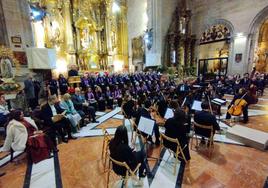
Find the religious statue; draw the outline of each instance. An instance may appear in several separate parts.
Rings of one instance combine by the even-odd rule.
[[[14,76],[11,62],[9,58],[5,56],[1,58],[0,66],[0,70],[2,78],[12,78]]]

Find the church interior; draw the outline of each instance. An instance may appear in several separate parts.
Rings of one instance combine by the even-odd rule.
[[[134,187],[155,188],[268,188],[268,74],[268,0],[262,0],[80,0],[0,0],[0,187],[7,188],[130,188]]]

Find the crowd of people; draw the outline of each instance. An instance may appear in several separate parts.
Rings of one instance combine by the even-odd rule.
[[[246,73],[242,78],[238,75],[223,77],[216,76],[213,80],[206,80],[201,74],[196,80],[189,80],[185,79],[179,83],[174,80],[155,72],[145,72],[129,74],[95,74],[85,73],[81,78],[81,84],[69,84],[67,78],[60,74],[58,79],[52,79],[47,82],[47,102],[42,105],[38,104],[38,100],[34,83],[31,76],[25,81],[25,94],[32,112],[30,119],[23,116],[23,112],[19,109],[13,110],[9,110],[3,94],[0,98],[0,122],[1,126],[6,126],[6,136],[3,151],[32,150],[31,144],[36,138],[40,145],[46,145],[47,151],[43,150],[43,153],[57,152],[57,142],[58,138],[64,142],[68,142],[68,139],[75,139],[72,134],[77,132],[79,127],[84,126],[89,122],[97,123],[95,112],[113,108],[117,106],[121,107],[127,118],[134,118],[137,126],[141,117],[153,119],[152,113],[157,113],[159,117],[164,118],[167,108],[171,108],[174,112],[174,117],[165,121],[166,135],[178,139],[182,146],[185,146],[184,154],[187,160],[191,159],[188,146],[189,139],[187,135],[190,131],[191,127],[191,115],[194,114],[194,119],[197,123],[213,126],[215,131],[220,129],[215,117],[211,112],[210,99],[217,98],[223,99],[224,94],[233,94],[234,98],[229,107],[233,105],[236,99],[244,98],[248,104],[243,108],[244,122],[248,122],[248,117],[247,113],[249,105],[257,102],[257,95],[263,94],[267,78],[266,76],[255,71],[250,74]],[[127,141],[124,128],[120,127],[117,131],[113,140],[110,146],[111,154],[119,160],[124,161],[125,153],[121,150],[126,150],[128,156],[134,160],[144,162],[145,155],[141,153],[132,153]],[[155,124],[153,130],[154,136],[148,135],[148,141],[156,145],[160,144],[159,124]],[[195,112],[191,109],[194,100],[202,101],[202,112]],[[74,70],[70,70],[69,76],[78,76],[78,73]],[[144,177],[144,165],[142,165],[140,171],[140,176]],[[175,146],[170,143],[165,144],[173,150],[175,150]],[[231,114],[227,113],[226,118],[230,118]],[[39,131],[40,127],[43,131]],[[33,136],[37,134],[39,137]],[[132,160],[128,160],[130,164]]]

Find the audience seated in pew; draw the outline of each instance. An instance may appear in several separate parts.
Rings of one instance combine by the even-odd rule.
[[[69,139],[74,139],[76,138],[72,136],[71,131],[71,123],[65,115],[66,112],[60,107],[56,95],[48,96],[48,100],[47,104],[43,105],[41,109],[41,114],[45,124],[49,129],[48,130],[48,134],[52,140],[55,145],[56,145],[56,139],[57,133],[60,135],[63,142],[68,142],[68,138]],[[67,140],[65,137],[66,132],[68,136]]]
[[[8,108],[7,102],[6,101],[4,95],[0,95],[0,127],[4,127],[8,121],[8,117],[10,112]]]
[[[78,128],[77,127],[81,119],[82,119],[80,115],[76,110],[74,107],[73,103],[71,99],[71,95],[67,93],[65,94],[64,94],[60,103],[60,107],[65,111],[65,115],[68,119],[70,122],[72,126],[72,132],[76,133]]]
[[[75,88],[75,93],[76,94],[72,95],[72,101],[74,105],[74,107],[81,116],[82,117],[89,116],[89,120],[93,123],[99,123],[96,120],[96,108],[95,110],[94,106],[90,106],[90,104],[86,101],[85,97],[81,92],[80,88]],[[82,120],[84,119],[83,117]]]
[[[46,135],[43,131],[39,130],[37,126],[33,120],[28,117],[24,117],[22,110],[14,110],[10,112],[9,122],[7,128],[7,132],[4,144],[2,151],[6,152],[15,151],[24,151],[26,150],[29,156],[29,159],[36,163],[44,159],[48,158],[51,151],[57,151],[56,147],[52,142]]]

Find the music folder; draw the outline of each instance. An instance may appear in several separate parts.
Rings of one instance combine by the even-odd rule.
[[[140,131],[149,135],[152,135],[153,134],[153,130],[155,123],[155,121],[151,119],[143,117],[142,115],[141,117],[138,124],[138,130],[140,130]]]
[[[165,119],[173,118],[174,117],[174,113],[172,109],[171,108],[167,108],[166,112],[164,116]]]
[[[202,107],[201,106],[202,102],[197,100],[194,100],[193,104],[191,108],[193,110],[198,111],[202,111]]]

